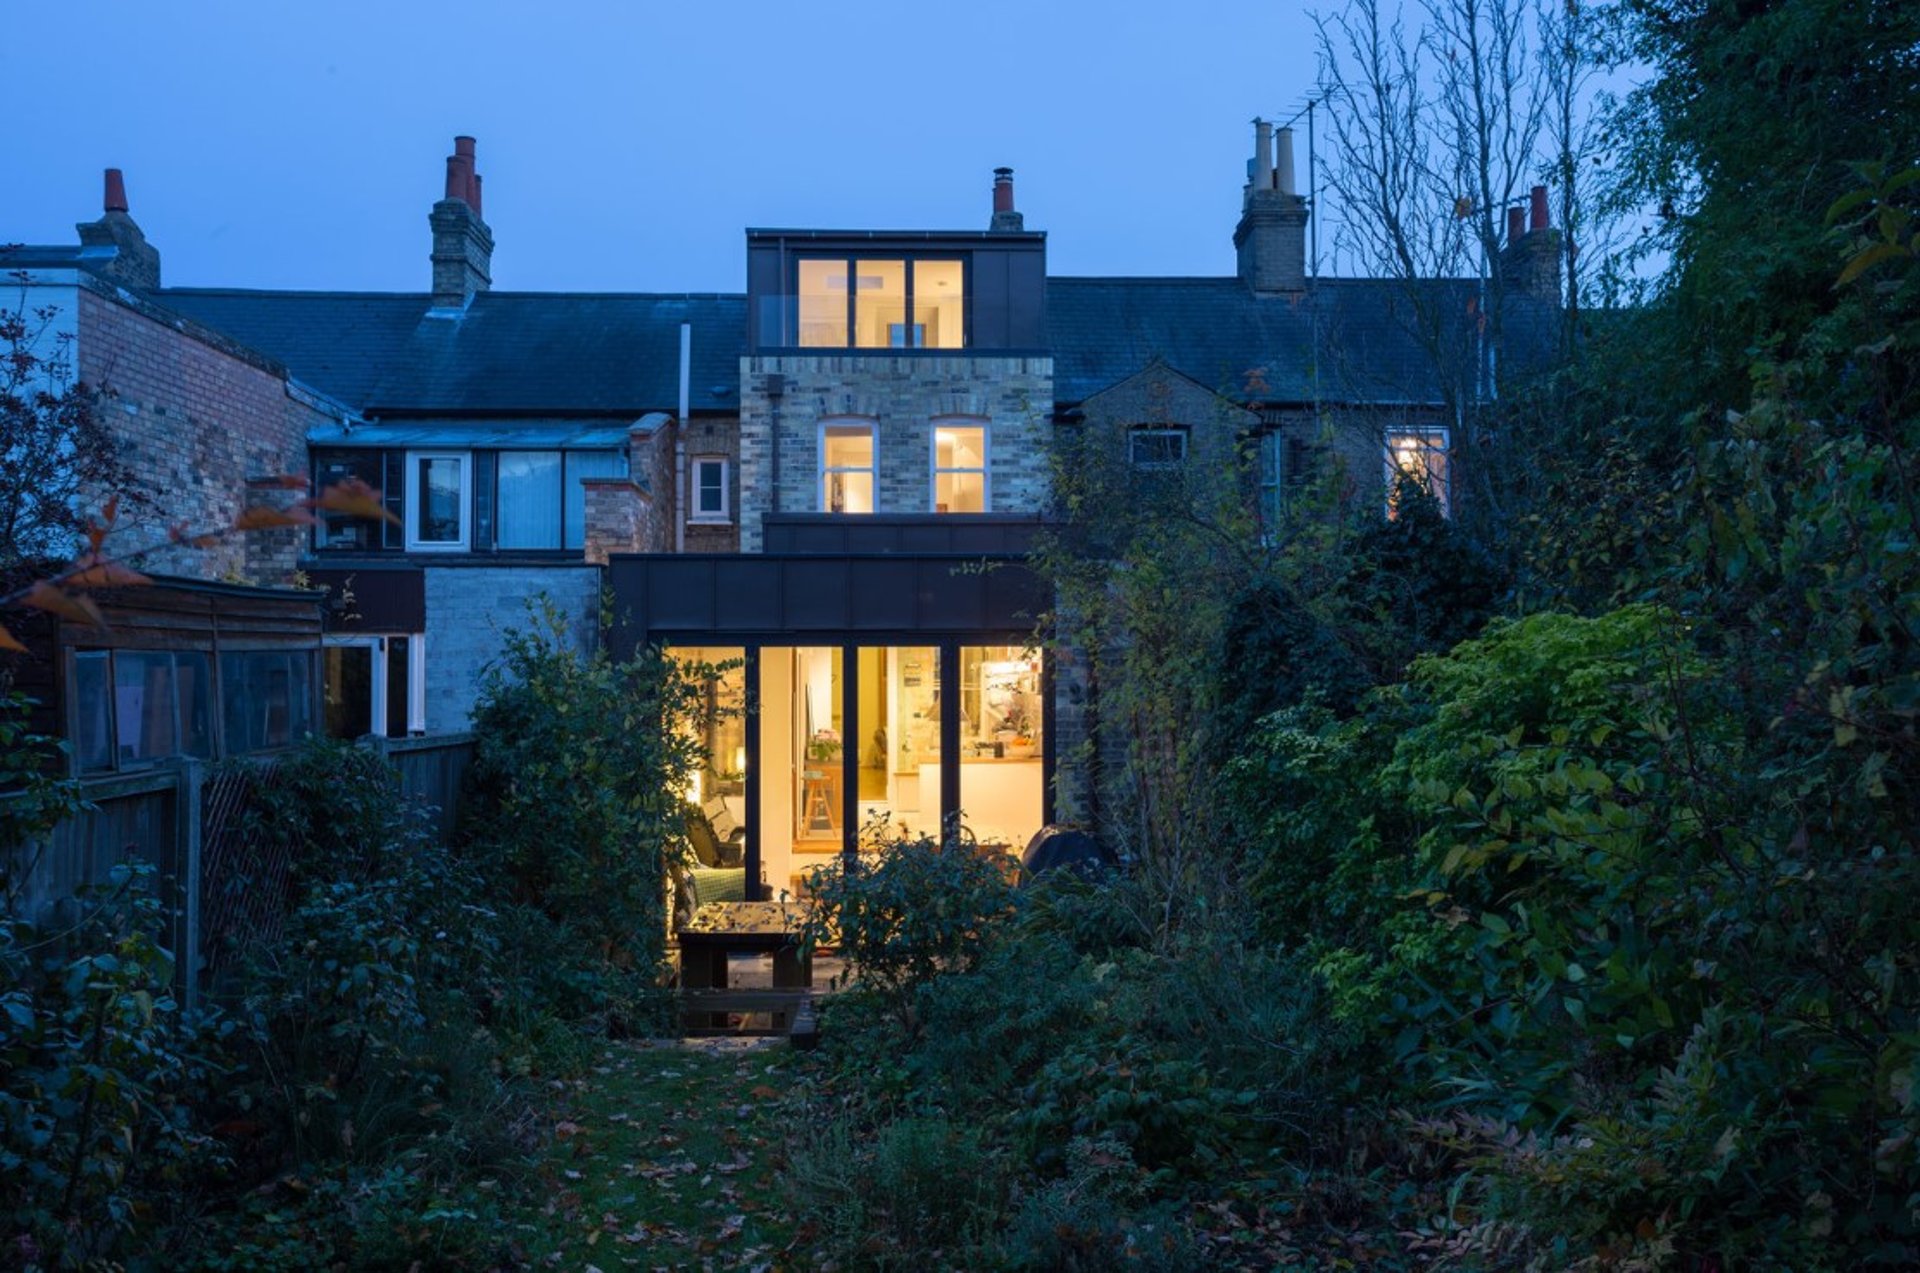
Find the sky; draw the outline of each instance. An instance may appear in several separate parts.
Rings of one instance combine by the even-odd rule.
[[[1011,166],[1027,228],[1048,231],[1051,274],[1228,275],[1254,115],[1286,119],[1312,89],[1313,27],[1303,4],[1117,0],[1094,3],[807,3],[442,0],[141,0],[8,0],[0,70],[14,119],[0,133],[0,242],[74,243],[74,223],[99,216],[103,167],[123,168],[133,217],[160,252],[166,285],[421,292],[429,285],[427,212],[440,195],[455,133],[475,135],[497,290],[743,291],[745,227],[985,229],[994,167]]]

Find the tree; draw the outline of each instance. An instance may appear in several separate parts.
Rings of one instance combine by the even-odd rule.
[[[74,377],[70,334],[53,330],[58,311],[50,307],[29,308],[24,285],[14,306],[0,310],[0,578],[33,561],[70,557],[87,529],[88,511],[108,493],[118,493],[126,503],[145,502],[119,443],[97,410],[102,395]]]

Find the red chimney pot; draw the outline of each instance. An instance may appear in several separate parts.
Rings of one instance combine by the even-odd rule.
[[[998,213],[1014,212],[1015,208],[1012,174],[1013,170],[1007,166],[994,169],[993,202],[993,212]]]
[[[115,168],[106,168],[104,172],[104,197],[103,204],[105,212],[127,212],[129,207],[125,190],[122,170]]]
[[[482,184],[483,178],[476,172],[473,178],[473,195],[471,203],[474,212],[477,217],[482,215]]]
[[[1525,231],[1526,212],[1518,206],[1507,208],[1506,225],[1506,232],[1509,245],[1518,243]]]
[[[1530,230],[1535,231],[1543,231],[1549,228],[1548,192],[1545,185],[1537,185],[1532,188],[1530,198]]]

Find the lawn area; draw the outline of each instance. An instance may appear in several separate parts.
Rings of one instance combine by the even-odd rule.
[[[510,1219],[516,1243],[537,1267],[610,1270],[625,1268],[749,1269],[781,1267],[792,1224],[780,1205],[777,1167],[785,1148],[780,1121],[781,1071],[795,1060],[785,1046],[758,1046],[759,1040],[639,1041],[610,1044],[592,1068],[554,1093],[552,1140],[538,1167],[537,1203]]]

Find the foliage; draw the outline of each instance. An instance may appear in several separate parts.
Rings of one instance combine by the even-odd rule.
[[[124,459],[122,446],[99,411],[101,394],[75,378],[70,333],[56,333],[57,309],[29,308],[24,283],[13,306],[0,306],[0,576],[27,562],[72,555],[88,525],[87,508],[107,494],[123,492],[128,501],[142,501],[134,472]]]
[[[913,994],[943,970],[966,971],[979,960],[987,928],[1012,907],[1012,887],[1001,864],[959,842],[943,845],[927,837],[886,839],[883,824],[866,829],[872,850],[853,862],[839,857],[815,872],[812,888],[817,903],[804,922],[801,941],[808,948],[831,944],[850,962],[864,987],[885,998],[904,1019],[910,1019]]]
[[[697,683],[656,650],[617,662],[603,649],[583,652],[550,602],[535,610],[527,627],[507,633],[503,658],[487,675],[473,716],[477,751],[469,776],[470,814],[466,833],[479,867],[492,878],[506,880],[509,898],[544,915],[574,964],[562,981],[575,987],[564,1014],[593,1009],[623,1029],[656,1010],[650,998],[662,963],[666,925],[664,879],[685,842],[680,788],[702,762],[692,723],[703,706]]]
[[[119,867],[105,885],[79,899],[83,917],[65,932],[49,932],[10,915],[0,932],[0,1091],[0,1209],[4,1210],[11,1258],[28,1265],[75,1266],[112,1253],[156,1205],[179,1199],[194,1176],[216,1167],[220,1154],[195,1113],[219,1067],[216,1023],[183,1024],[173,992],[173,962],[161,943],[165,911],[151,893],[150,867]]]

